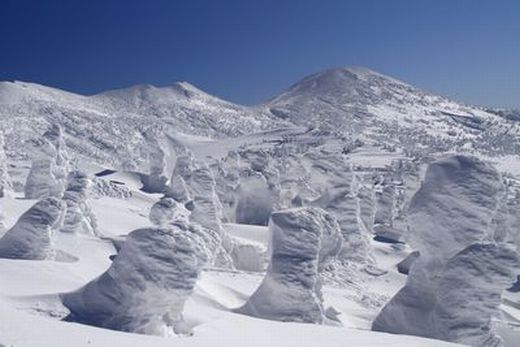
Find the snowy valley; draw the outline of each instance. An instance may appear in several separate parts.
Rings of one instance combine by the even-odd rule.
[[[272,99],[255,106],[241,106],[210,95],[183,81],[167,87],[144,85],[85,96],[27,82],[0,82],[0,343],[1,347],[50,346],[353,346],[518,346],[520,342],[520,165],[520,120],[518,112],[465,105],[418,89],[406,83],[363,67],[329,69],[306,77]]]

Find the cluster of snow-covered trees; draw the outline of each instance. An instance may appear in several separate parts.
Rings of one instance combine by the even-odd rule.
[[[519,270],[520,260],[515,244],[503,242],[503,237],[498,237],[504,230],[497,230],[494,220],[504,195],[504,188],[501,177],[493,167],[475,158],[462,156],[454,156],[430,163],[423,183],[411,201],[407,216],[409,230],[408,241],[420,254],[410,268],[407,283],[384,308],[373,323],[373,329],[386,332],[424,336],[476,346],[501,346],[501,340],[493,328],[492,319],[498,311],[502,292],[513,284]]]
[[[73,169],[66,152],[61,128],[53,124],[41,137],[32,141],[33,159],[24,190],[25,198],[39,201],[20,217],[13,227],[6,231],[5,235],[0,240],[0,257],[7,258],[39,260],[48,259],[71,260],[70,256],[64,258],[64,253],[53,248],[53,242],[56,232],[80,233],[92,235],[97,235],[97,223],[88,201],[88,190],[90,179],[86,173]],[[9,179],[5,166],[6,160],[1,160],[4,170],[0,170],[2,173],[1,190],[5,192],[10,191]]]
[[[268,319],[321,324],[337,324],[335,310],[325,308],[321,288],[328,265],[354,264],[360,269],[375,265],[370,240],[375,237],[386,242],[407,242],[416,251],[398,270],[409,275],[407,283],[386,305],[373,322],[373,330],[417,335],[479,346],[500,346],[501,340],[493,328],[492,319],[500,306],[502,292],[516,281],[520,266],[518,251],[520,216],[516,211],[518,195],[512,196],[510,188],[494,167],[476,158],[458,155],[436,160],[398,160],[381,172],[352,166],[347,153],[307,148],[305,152],[252,149],[231,152],[223,159],[208,163],[197,160],[185,149],[178,150],[169,179],[165,152],[158,141],[152,142],[156,152],[150,156],[150,171],[143,179],[143,190],[163,194],[150,209],[149,219],[154,226],[130,232],[108,270],[75,292],[62,294],[63,303],[70,311],[69,320],[122,331],[161,335],[191,333],[182,316],[184,304],[192,293],[203,269],[210,266],[230,269],[264,271],[264,261],[269,262],[263,281],[237,313]],[[0,239],[0,258],[72,260],[53,246],[54,233],[99,235],[97,222],[89,203],[91,179],[87,174],[74,168],[66,153],[60,127],[52,126],[42,137],[33,141],[33,161],[25,186],[25,198],[38,200]],[[222,226],[223,222],[268,225],[270,233],[269,254],[236,243]],[[11,190],[5,157],[0,146],[0,198]],[[422,167],[429,163],[423,179]]]

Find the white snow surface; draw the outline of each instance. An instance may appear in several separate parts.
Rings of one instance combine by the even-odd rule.
[[[515,247],[520,245],[520,212],[520,124],[513,113],[464,105],[432,94],[366,68],[333,68],[307,77],[264,104],[248,107],[221,100],[183,81],[167,87],[144,85],[88,96],[84,96],[27,82],[0,82],[0,132],[6,141],[0,150],[0,221],[0,237],[5,235],[39,200],[23,198],[27,177],[43,195],[61,195],[68,172],[80,170],[93,180],[85,191],[82,178],[79,191],[66,194],[71,202],[67,225],[76,232],[87,216],[95,218],[95,232],[66,233],[43,228],[54,256],[40,260],[0,259],[0,346],[290,346],[453,346],[441,340],[371,331],[372,324],[383,307],[404,287],[408,277],[398,272],[397,265],[415,249],[435,256],[442,262],[436,295],[444,299],[434,309],[439,333],[433,337],[478,345],[485,334],[476,333],[472,326],[491,326],[484,317],[492,316],[491,343],[499,334],[507,347],[520,345],[520,292],[504,291],[514,279]],[[134,282],[152,285],[155,295],[130,313],[131,326],[103,326],[165,336],[154,336],[119,331],[61,320],[70,313],[59,298],[99,282],[104,273],[118,267],[121,278],[132,277],[130,262],[117,260],[134,230],[155,230],[159,228],[189,230],[205,240],[205,255],[211,258],[194,281],[171,302],[166,289],[172,282],[153,279],[154,263],[144,263]],[[267,223],[273,212],[286,209],[309,209],[317,206],[340,221],[344,256],[318,265],[319,278],[314,294],[322,325],[288,321],[277,315],[261,318],[237,313],[272,274],[272,253],[284,245],[296,245],[296,255],[309,248],[335,250],[335,236],[316,244],[283,239],[273,243]],[[448,155],[473,155],[482,175],[453,177],[423,173],[429,164]],[[125,257],[151,260],[160,250],[128,246]],[[175,307],[148,326],[138,319]],[[128,298],[147,292],[130,289]],[[28,242],[34,250],[46,250],[37,247],[41,242]],[[456,189],[437,189],[447,182]],[[29,176],[33,161],[38,169]],[[411,199],[418,189],[420,199]],[[310,304],[304,299],[300,308]],[[468,267],[479,269],[468,273]]]
[[[380,346],[382,341],[390,346],[449,346],[453,344],[410,336],[370,332],[370,323],[377,310],[365,303],[356,286],[339,287],[331,284],[324,284],[323,291],[326,305],[333,305],[341,314],[342,327],[296,323],[282,323],[235,314],[232,310],[243,305],[260,284],[263,275],[234,270],[208,269],[202,272],[192,297],[187,300],[184,310],[184,318],[188,327],[193,328],[193,336],[182,336],[159,337],[115,331],[59,320],[68,314],[68,310],[60,304],[59,294],[77,290],[100,275],[110,267],[109,255],[117,254],[112,242],[88,235],[76,235],[58,232],[55,246],[79,258],[78,262],[68,263],[49,261],[35,261],[0,259],[0,329],[1,343],[8,346],[32,347],[55,346],[112,346],[116,345],[133,346],[168,346],[173,343],[180,346],[241,346],[245,343],[255,346],[313,346],[324,343],[331,346]],[[129,199],[104,198],[93,201],[103,205],[94,205],[103,234],[117,235],[135,229],[149,226],[148,212],[155,200],[153,196],[135,194]],[[382,265],[389,269],[390,275],[376,278],[367,277],[362,284],[368,290],[383,296],[389,296],[402,284],[404,277],[396,273],[393,266],[401,258],[384,245],[375,245]],[[266,227],[224,224],[225,229],[232,235],[267,247],[269,237]],[[6,226],[11,227],[19,214],[31,206],[34,201],[5,198],[1,203],[8,216]],[[112,214],[98,213],[110,207]],[[29,325],[32,333],[26,333]]]

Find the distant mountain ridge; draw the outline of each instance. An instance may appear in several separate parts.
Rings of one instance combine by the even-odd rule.
[[[262,104],[252,107],[235,104],[210,95],[186,82],[179,82],[167,87],[141,85],[84,96],[28,82],[0,82],[0,130],[5,133],[7,153],[12,158],[27,158],[26,145],[27,141],[40,135],[52,123],[58,123],[65,131],[67,144],[71,151],[86,159],[116,167],[123,166],[129,169],[141,169],[145,166],[151,133],[158,138],[154,143],[163,143],[165,134],[175,132],[215,138],[227,138],[287,127],[298,126],[322,128],[348,138],[383,144],[410,151],[456,151],[461,149],[496,155],[520,153],[519,125],[515,118],[502,113],[464,105],[418,89],[406,83],[362,67],[328,69],[306,77],[291,86],[281,94]]]

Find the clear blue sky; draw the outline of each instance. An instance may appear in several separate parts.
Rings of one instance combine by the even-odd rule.
[[[85,94],[142,83],[167,85],[179,80],[187,80],[202,89],[229,100],[249,104],[265,100],[306,75],[328,67],[360,65],[394,76],[422,88],[466,102],[484,105],[520,107],[520,1],[516,0],[329,0],[314,1],[298,0],[186,0],[182,1],[170,0],[0,0],[0,80],[21,80],[37,82]]]

